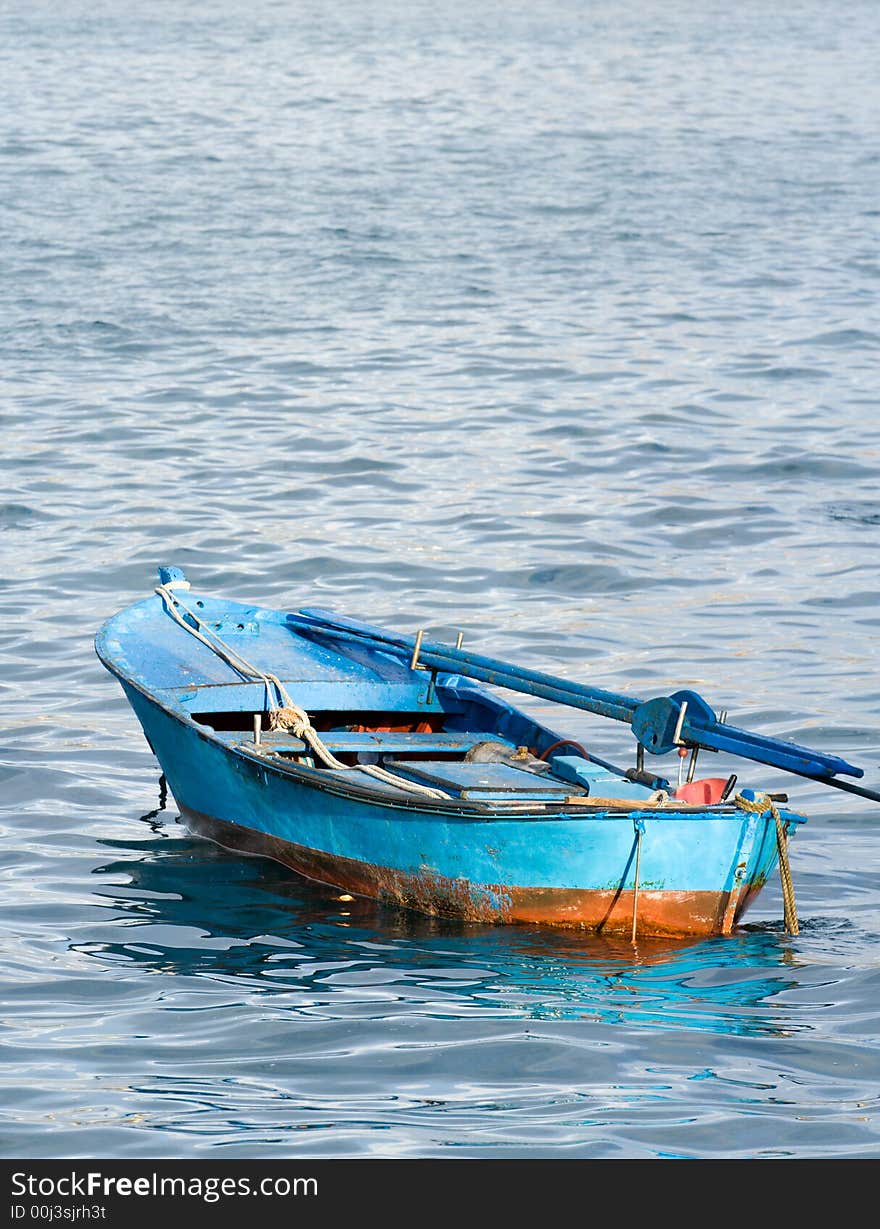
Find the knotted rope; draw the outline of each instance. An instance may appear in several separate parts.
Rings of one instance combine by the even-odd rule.
[[[793,935],[799,934],[799,927],[794,889],[791,874],[788,853],[788,837],[778,809],[772,799],[766,794],[756,795],[754,801],[747,799],[741,794],[737,794],[734,800],[736,805],[742,809],[760,816],[770,811],[775,823],[780,875],[784,908],[784,922],[787,932]]]
[[[338,760],[326,746],[313,726],[307,712],[293,701],[280,679],[273,673],[258,669],[223,639],[206,623],[174,592],[166,584],[155,588],[167,612],[179,625],[210,649],[246,680],[262,682],[265,687],[270,720],[270,728],[288,730],[306,743],[326,767],[346,770],[349,766]],[[447,800],[449,795],[439,790],[405,780],[376,765],[356,764],[358,770],[385,783],[407,792],[431,798]],[[194,621],[190,624],[180,613],[181,608]]]

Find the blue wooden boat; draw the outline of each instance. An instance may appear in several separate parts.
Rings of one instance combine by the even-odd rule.
[[[728,726],[694,691],[642,702],[445,645],[395,633],[323,610],[278,611],[194,593],[180,569],[164,567],[154,594],[108,619],[96,636],[96,654],[124,689],[184,818],[194,830],[228,847],[268,855],[308,877],[359,894],[432,914],[483,922],[556,924],[611,934],[689,936],[731,933],[778,864],[787,878],[786,925],[797,928],[787,855],[788,839],[806,818],[784,807],[785,797],[735,788],[736,778],[695,777],[698,750],[725,750],[877,798],[873,792],[838,780],[837,774],[863,775],[845,761]],[[628,722],[637,739],[634,768],[616,767],[529,716],[493,690],[493,684]],[[687,781],[676,783],[645,768],[644,754],[680,752],[691,755]]]

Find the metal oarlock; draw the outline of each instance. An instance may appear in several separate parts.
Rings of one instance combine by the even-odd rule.
[[[419,663],[418,661],[424,632],[421,628],[417,633],[410,663],[410,669],[415,670],[419,668]]]
[[[681,701],[672,741],[676,745],[682,745],[681,735],[688,707],[688,701]]]

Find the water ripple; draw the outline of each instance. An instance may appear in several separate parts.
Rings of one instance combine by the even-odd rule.
[[[209,591],[273,606],[321,603],[406,629],[464,632],[473,648],[638,696],[696,686],[738,723],[852,758],[880,782],[876,525],[880,524],[877,413],[876,5],[801,3],[796,16],[750,4],[702,10],[690,4],[515,6],[301,5],[293,23],[269,0],[202,11],[13,3],[0,12],[0,67],[10,120],[0,141],[0,217],[4,226],[0,483],[0,867],[11,935],[2,949],[4,1149],[11,1156],[254,1156],[877,1157],[879,851],[871,806],[808,781],[767,775],[811,816],[792,853],[802,933],[785,935],[776,883],[730,939],[632,946],[585,936],[455,925],[339,897],[270,863],[234,856],[185,834],[130,710],[94,657],[91,638],[106,615],[150,592],[158,563],[181,564]],[[631,753],[612,724],[533,702],[534,713],[610,759]],[[719,755],[712,772],[743,771]]]

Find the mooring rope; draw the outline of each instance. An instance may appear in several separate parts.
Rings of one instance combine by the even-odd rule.
[[[640,883],[640,869],[642,838],[645,833],[645,827],[644,820],[640,817],[634,817],[634,824],[636,849],[635,853],[636,857],[634,877],[633,908],[631,942],[635,945],[637,936],[638,898]]]
[[[280,679],[273,673],[258,669],[225,641],[206,623],[175,593],[166,584],[155,588],[166,610],[177,623],[223,660],[245,679],[262,682],[266,689],[267,705],[270,715],[270,728],[288,730],[308,744],[318,758],[329,768],[344,770],[350,768],[334,756],[313,726],[307,712],[293,701]],[[408,781],[376,765],[356,764],[356,768],[367,775],[407,792],[435,799],[448,800],[448,795],[439,790]],[[194,621],[194,625],[187,622],[180,613],[180,608]],[[276,693],[273,700],[272,687]]]
[[[788,854],[788,839],[782,819],[774,802],[767,794],[756,794],[754,801],[747,799],[740,793],[735,796],[735,804],[745,810],[758,815],[764,815],[769,810],[775,823],[780,875],[784,908],[784,922],[787,932],[793,935],[799,934],[799,927],[795,896]]]

